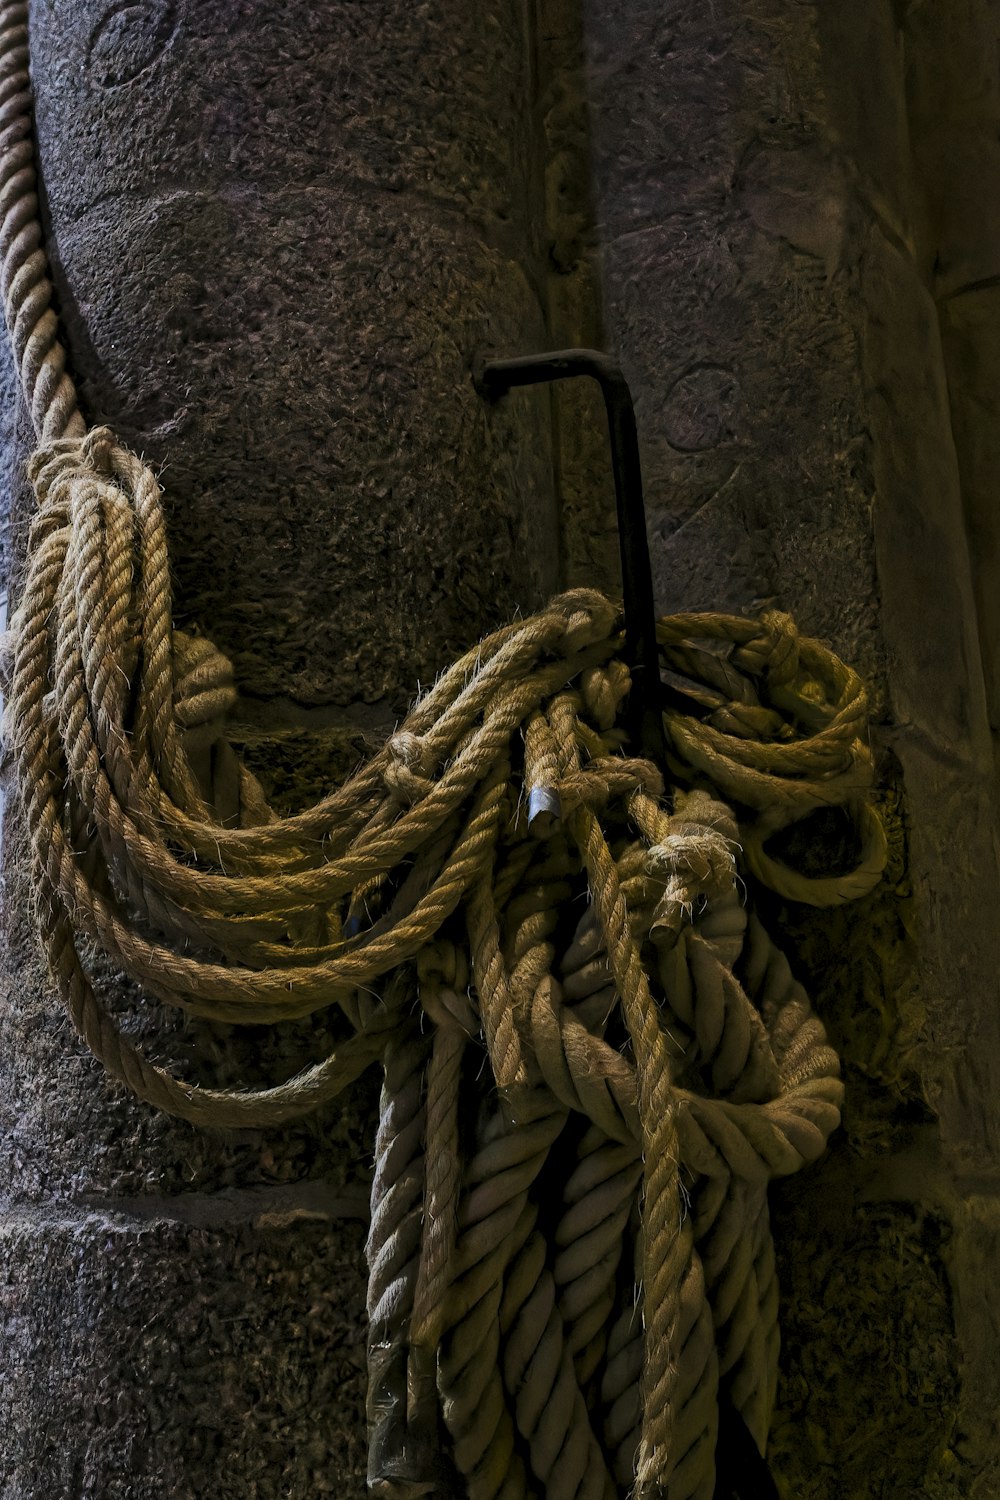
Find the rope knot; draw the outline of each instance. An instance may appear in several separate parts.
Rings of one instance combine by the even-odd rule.
[[[148,473],[140,459],[120,446],[110,428],[100,426],[81,437],[67,437],[51,440],[37,449],[29,460],[28,471],[41,514],[81,501],[81,497],[92,498],[94,482],[101,486],[112,486],[103,490],[104,499],[121,488],[130,498]]]
[[[736,827],[729,809],[702,792],[696,791],[678,799],[678,814],[666,821],[664,834],[647,851],[646,860],[649,873],[666,878],[666,886],[654,912],[650,931],[678,935],[686,917],[691,918],[696,900],[712,900],[732,891],[736,881]]]
[[[679,877],[703,887],[720,885],[734,869],[734,857],[727,841],[714,830],[703,828],[700,824],[680,823],[662,842],[650,847],[647,853],[647,867],[651,873],[671,877]]]
[[[732,659],[735,664],[756,676],[766,676],[771,687],[780,689],[791,687],[799,676],[799,631],[791,616],[779,610],[764,611],[760,619],[761,631],[751,640],[734,652]]]
[[[420,951],[417,956],[417,967],[420,1001],[424,1011],[436,1025],[444,1027],[458,1027],[470,1037],[477,1036],[480,1028],[478,1014],[468,994],[469,968],[466,956],[452,942],[440,941]]]
[[[627,666],[620,659],[613,659],[604,666],[589,668],[580,677],[580,688],[585,708],[601,732],[606,732],[615,724],[621,704],[631,689],[631,678]]]
[[[552,600],[552,608],[566,619],[564,638],[566,654],[572,654],[609,637],[615,633],[618,627],[621,613],[620,607],[595,590],[581,588],[568,591]]]
[[[115,471],[115,457],[118,445],[110,428],[103,426],[92,429],[78,445],[81,458],[95,473],[105,477],[111,477]]]
[[[432,752],[422,737],[410,731],[402,731],[390,737],[387,746],[390,758],[383,775],[384,783],[390,797],[398,803],[409,806],[424,798],[432,790],[434,765]]]

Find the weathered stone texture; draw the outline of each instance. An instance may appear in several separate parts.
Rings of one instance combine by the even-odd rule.
[[[970,1307],[979,1298],[987,1325],[996,1320],[990,1277],[975,1287],[968,1271],[977,1254],[962,1204],[997,1158],[1000,1037],[993,999],[1000,956],[998,868],[994,768],[987,699],[995,649],[995,403],[992,390],[993,209],[976,213],[977,184],[992,183],[997,90],[994,8],[974,0],[957,8],[853,1],[837,6],[756,0],[707,6],[584,0],[578,55],[553,24],[552,54],[566,62],[575,114],[552,83],[551,168],[560,191],[548,194],[553,325],[596,327],[621,359],[636,396],[658,597],[661,608],[784,608],[863,671],[871,683],[883,800],[894,855],[881,892],[850,911],[819,914],[766,904],[843,1055],[848,1089],[844,1131],[817,1170],[775,1192],[776,1231],[787,1294],[782,1388],[773,1448],[778,1480],[797,1496],[961,1495],[995,1471],[995,1437],[985,1420],[981,1340],[970,1337]],[[608,507],[597,467],[569,474],[569,557],[588,562],[586,536],[607,533]],[[582,414],[562,407],[556,446],[564,453]],[[931,1183],[930,1139],[950,1188],[945,1202]],[[834,854],[841,831],[817,822],[812,833]],[[897,1164],[923,1159],[924,1179]],[[964,1303],[953,1338],[952,1296]]]
[[[164,466],[181,620],[199,620],[232,655],[246,691],[315,703],[386,699],[389,718],[412,690],[515,604],[532,606],[553,585],[555,539],[544,412],[527,402],[486,409],[468,378],[473,352],[542,342],[528,210],[523,14],[514,0],[499,0],[485,18],[463,6],[264,5],[222,0],[109,7],[96,0],[32,10],[38,127],[52,248],[85,410]]]
[[[291,1214],[272,1228],[263,1209],[259,1221],[207,1229],[179,1222],[165,1214],[147,1222],[118,1213],[40,1214],[10,1211],[0,1229],[0,1331],[5,1347],[4,1435],[0,1452],[0,1491],[6,1500],[37,1500],[40,1492],[80,1500],[132,1500],[148,1496],[201,1500],[207,1493],[225,1500],[296,1500],[364,1494],[364,1305],[355,1269],[363,1257],[363,1228],[332,1231],[321,1215]]]
[[[471,386],[472,353],[542,345],[525,22],[522,5],[252,4],[242,0],[146,0],[140,4],[37,0],[30,15],[44,214],[72,366],[88,420],[107,423],[163,474],[179,624],[196,623],[232,656],[243,699],[233,734],[281,808],[311,802],[355,766],[419,688],[482,632],[555,586],[557,540],[546,407],[519,396],[490,409]],[[5,825],[0,1096],[0,1197],[5,1207],[0,1492],[6,1500],[48,1495],[140,1498],[363,1495],[364,1261],[358,1216],[372,1160],[374,1077],[319,1116],[282,1132],[203,1133],[153,1114],[110,1085],[71,1033],[46,981],[32,933],[25,853],[16,810]],[[334,1044],[336,1019],[269,1031],[151,1022],[142,1000],[108,973],[103,987],[123,1026],[195,1078],[233,1084],[285,1077]],[[15,579],[30,504],[19,472],[30,443],[5,362],[2,415],[7,492],[6,577]]]

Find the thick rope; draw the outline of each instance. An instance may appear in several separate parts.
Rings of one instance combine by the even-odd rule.
[[[82,435],[86,428],[78,410],[75,386],[66,369],[66,357],[52,303],[52,291],[39,216],[33,135],[33,104],[29,76],[28,3],[0,4],[0,273],[5,318],[26,401],[37,435],[43,439]]]
[[[38,499],[23,593],[12,627],[9,733],[19,764],[43,932],[53,973],[75,1025],[109,1070],[150,1103],[203,1125],[275,1125],[322,1105],[379,1057],[387,1068],[371,1234],[372,1485],[387,1495],[430,1493],[441,1482],[433,1454],[442,1429],[469,1496],[613,1497],[616,1484],[674,1500],[711,1494],[719,1382],[763,1448],[774,1390],[775,1291],[764,1194],[768,1178],[815,1158],[838,1119],[837,1063],[801,990],[740,899],[736,855],[769,814],[774,829],[821,804],[857,812],[870,773],[856,676],[778,617],[757,622],[711,615],[660,622],[664,669],[689,683],[691,712],[666,715],[676,806],[669,813],[658,768],[624,754],[619,714],[628,686],[617,607],[580,590],[483,642],[440,678],[382,751],[325,801],[299,816],[275,819],[250,776],[222,754],[232,671],[210,643],[174,634],[159,493],[149,470],[100,430],[47,445],[32,463]],[[89,976],[95,949],[161,1000],[204,1016],[269,1025],[340,1005],[345,1038],[330,1058],[271,1088],[206,1090],[167,1073],[121,1035]],[[862,868],[818,883],[824,900],[847,899],[875,884],[877,863],[863,850]],[[473,1089],[480,1124],[463,1163],[459,1122]],[[471,1045],[484,1049],[495,1095],[462,1063]],[[784,891],[803,878],[779,866],[771,885]],[[747,713],[770,739],[746,739]],[[211,777],[214,764],[230,767],[221,792]],[[701,649],[704,640],[730,645],[725,657]],[[767,884],[775,860],[749,870]],[[431,1035],[413,1031],[415,1002]]]
[[[175,631],[160,490],[151,471],[103,428],[85,434],[59,339],[37,210],[25,5],[0,4],[0,249],[6,319],[40,446],[29,467],[37,498],[22,593],[8,639],[6,730],[17,764],[32,857],[38,922],[55,982],[77,1031],[111,1074],[149,1104],[200,1125],[274,1127],[324,1105],[376,1060],[385,1070],[369,1239],[370,1488],[390,1500],[461,1490],[474,1500],[610,1500],[626,1491],[673,1500],[712,1500],[720,1395],[733,1404],[763,1452],[776,1382],[777,1302],[766,1183],[816,1158],[839,1119],[838,1061],[785,961],[743,901],[740,872],[789,899],[827,906],[871,891],[885,862],[885,834],[866,800],[871,781],[863,688],[856,674],[776,611],[754,620],[707,613],[660,620],[657,636],[670,697],[665,768],[629,755],[621,709],[630,689],[617,604],[580,589],[492,635],[445,671],[383,748],[331,795],[299,815],[278,818],[224,736],[236,692],[230,664],[207,640]],[[273,1087],[208,1089],[173,1075],[124,1036],[94,983],[99,954],[158,1000],[195,1016],[265,1026],[339,1008],[341,1041],[329,1056]],[[822,807],[841,807],[859,831],[855,869],[808,879],[766,847],[778,831]]]

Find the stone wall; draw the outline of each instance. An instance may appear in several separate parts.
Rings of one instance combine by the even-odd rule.
[[[862,905],[825,915],[764,903],[843,1057],[847,1091],[843,1130],[818,1168],[773,1190],[775,1229],[784,1294],[782,1379],[771,1452],[781,1491],[798,1499],[982,1495],[997,1493],[997,1242],[998,882],[994,745],[996,717],[996,354],[997,6],[982,2],[945,7],[860,0],[838,6],[751,0],[706,4],[541,0],[553,339],[597,336],[621,358],[636,397],[659,606],[664,609],[783,607],[867,676],[891,860],[881,889]],[[597,422],[579,399],[561,405],[555,450],[586,455],[562,465],[560,499],[570,532],[566,556],[582,575],[594,566],[595,537],[608,565],[609,492],[598,454],[580,434]],[[808,835],[822,855],[835,857],[844,829],[816,817]]]

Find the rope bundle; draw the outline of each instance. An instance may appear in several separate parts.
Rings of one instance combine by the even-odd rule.
[[[766,1182],[817,1157],[839,1117],[838,1063],[787,964],[743,901],[738,866],[788,898],[824,906],[866,894],[886,860],[882,827],[865,802],[871,776],[862,685],[851,671],[777,612],[756,621],[713,614],[677,616],[659,622],[660,659],[670,690],[666,768],[629,756],[620,711],[630,686],[617,605],[581,590],[494,634],[447,670],[384,747],[332,795],[296,817],[277,818],[224,735],[235,692],[230,663],[207,641],[174,631],[165,528],[155,476],[103,428],[86,434],[52,306],[33,159],[26,3],[0,3],[0,252],[5,317],[40,448],[30,467],[38,501],[21,600],[6,644],[7,736],[16,759],[32,852],[38,923],[58,989],[77,1030],[112,1075],[148,1103],[200,1125],[274,1127],[324,1105],[377,1059],[384,1073],[369,1240],[369,1487],[387,1500],[460,1491],[475,1500],[611,1500],[620,1493],[711,1500],[720,1398],[737,1408],[763,1452],[776,1377],[777,1303]],[[100,954],[162,1002],[204,1018],[269,1026],[339,1007],[345,1039],[328,1057],[272,1088],[200,1088],[155,1065],[121,1031],[94,986]],[[822,806],[844,807],[858,823],[860,854],[854,871],[808,880],[766,850],[778,830]]]
[[[662,661],[678,705],[666,713],[674,810],[667,810],[661,769],[627,754],[619,713],[629,688],[618,607],[598,594],[576,590],[490,637],[446,671],[379,753],[330,796],[296,817],[276,818],[223,736],[234,689],[228,663],[209,643],[173,632],[166,542],[157,481],[140,461],[103,429],[46,444],[30,466],[38,499],[23,595],[13,623],[8,736],[17,755],[48,961],[75,1026],[112,1074],[153,1105],[204,1126],[274,1126],[327,1102],[377,1058],[385,1069],[369,1244],[371,1487],[393,1497],[443,1490],[440,1431],[469,1497],[611,1497],[628,1488],[677,1500],[711,1496],[720,1384],[763,1449],[774,1386],[778,1324],[765,1184],[818,1156],[838,1118],[837,1061],[789,968],[742,902],[735,858],[742,847],[757,878],[805,900],[846,900],[873,887],[885,853],[879,824],[862,803],[870,775],[859,679],[784,617],[678,616],[659,622]],[[273,1088],[200,1089],[153,1064],[118,1029],[91,981],[95,949],[157,999],[207,1019],[273,1025],[339,1005],[349,1033],[331,1056]],[[774,829],[820,804],[854,810],[864,846],[858,869],[812,883],[763,852]]]

